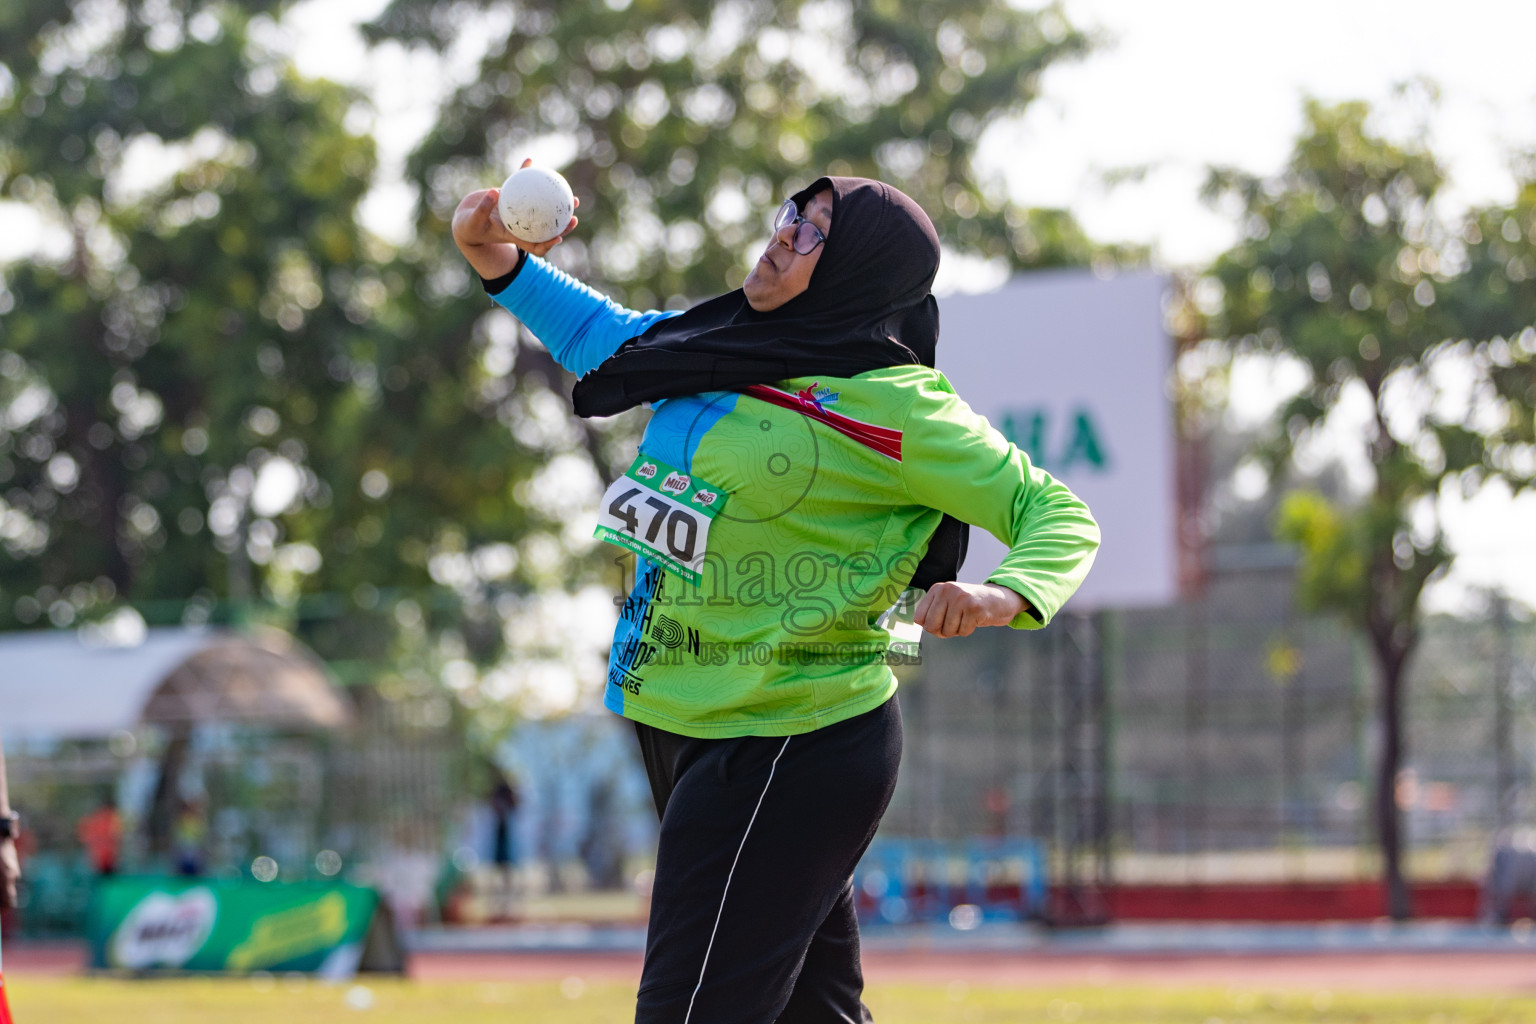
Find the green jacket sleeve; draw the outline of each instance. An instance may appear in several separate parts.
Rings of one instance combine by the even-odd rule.
[[[1009,624],[1017,629],[1045,626],[1087,576],[1100,542],[1100,530],[1085,504],[1063,484],[1029,462],[1029,458],[958,397],[941,373],[919,385],[902,430],[902,472],[907,491],[916,503],[932,507],[987,530],[1011,549],[988,579],[1027,598],[1039,619],[1024,611]]]

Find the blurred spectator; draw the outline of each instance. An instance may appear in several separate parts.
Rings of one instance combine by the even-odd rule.
[[[624,868],[625,846],[615,780],[611,778],[602,778],[594,784],[589,796],[588,827],[580,846],[580,853],[588,874],[588,884],[592,889],[611,890],[622,888],[624,884]]]
[[[1497,844],[1480,894],[1479,920],[1488,925],[1506,925],[1518,917],[1536,912],[1536,836],[1527,830],[1520,830]]]
[[[17,886],[20,876],[20,869],[15,840],[17,828],[17,820],[10,808],[6,778],[3,750],[0,750],[0,910],[14,908],[17,902]]]
[[[207,821],[200,801],[183,800],[174,824],[172,835],[174,857],[177,875],[194,877],[201,874],[208,831]]]
[[[503,778],[498,780],[490,795],[491,835],[490,861],[492,872],[492,916],[497,919],[506,919],[515,915],[515,823],[519,799],[516,789]]]
[[[122,821],[111,795],[107,794],[102,797],[97,808],[82,818],[77,825],[77,836],[86,850],[93,869],[98,876],[116,875],[122,839]]]
[[[516,790],[504,778],[496,784],[490,798],[492,817],[492,838],[491,861],[499,871],[509,871],[515,862],[514,849],[514,830],[515,816],[519,801]]]

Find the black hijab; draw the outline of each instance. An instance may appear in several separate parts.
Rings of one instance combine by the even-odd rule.
[[[822,177],[792,197],[802,213],[813,196],[827,188],[832,192],[831,229],[806,291],[770,312],[753,311],[741,289],[701,303],[678,316],[659,321],[577,382],[573,395],[576,413],[584,417],[616,414],[644,402],[811,376],[851,377],[873,369],[908,364],[934,365],[939,326],[937,303],[930,291],[939,263],[940,243],[930,219],[917,203],[890,184],[864,178]],[[969,530],[963,523],[945,513],[915,571],[910,585],[924,589],[955,578],[966,554]]]
[[[832,192],[831,229],[806,291],[770,312],[756,312],[740,288],[659,322],[622,345],[616,353],[577,383],[573,395],[576,412],[583,417],[615,414],[643,402],[815,375],[849,377],[877,368],[909,364],[933,365],[938,332],[938,310],[930,290],[939,262],[939,240],[930,219],[917,203],[887,183],[862,178],[822,177],[792,197],[802,212],[813,195],[827,188]]]

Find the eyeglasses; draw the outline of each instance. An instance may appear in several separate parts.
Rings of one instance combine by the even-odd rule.
[[[807,220],[801,213],[793,200],[787,200],[776,213],[773,222],[773,229],[776,234],[791,225],[796,225],[792,240],[793,251],[800,255],[808,255],[826,241],[826,236],[815,224]]]

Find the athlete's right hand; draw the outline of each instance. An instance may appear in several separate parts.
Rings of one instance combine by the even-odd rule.
[[[516,237],[502,223],[497,208],[499,190],[493,188],[472,192],[461,201],[453,215],[451,226],[454,241],[466,258],[483,278],[492,279],[508,274],[518,263],[517,248],[542,257],[576,228],[579,219],[574,215],[564,231],[554,239],[540,243],[531,243]],[[525,160],[521,166],[529,166],[532,160]],[[580,201],[578,197],[574,203],[579,208]]]

